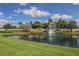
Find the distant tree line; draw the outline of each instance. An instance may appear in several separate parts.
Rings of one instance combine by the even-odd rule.
[[[78,28],[77,23],[73,20],[72,20],[68,22],[64,20],[63,20],[60,18],[57,22],[53,22],[52,19],[49,18],[48,20],[49,21],[44,23],[37,21],[33,23],[32,22],[31,20],[29,24],[25,23],[27,24],[23,24],[22,22],[17,23],[19,24],[19,27],[15,26],[11,26],[13,25],[8,23],[3,26],[4,29],[17,29],[17,28],[21,29],[25,29],[34,28],[32,29],[41,28],[46,29],[50,23],[55,23],[56,28],[63,29],[71,29],[72,32],[72,29],[77,28]],[[53,25],[52,24],[52,26],[53,26]]]

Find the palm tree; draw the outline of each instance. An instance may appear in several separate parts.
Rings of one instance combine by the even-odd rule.
[[[56,22],[57,29],[58,28],[62,29],[66,28],[67,24],[68,23],[64,20],[63,20],[60,18],[58,22]]]
[[[67,26],[70,30],[71,28],[71,33],[72,31],[72,29],[77,27],[76,22],[74,21],[69,21],[69,22]]]

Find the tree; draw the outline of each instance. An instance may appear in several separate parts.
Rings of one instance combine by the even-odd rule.
[[[19,22],[19,29],[31,29],[32,27],[30,23],[25,23]]]
[[[72,33],[72,29],[76,28],[77,26],[75,21],[69,21],[69,24],[68,22],[67,28],[71,29],[71,31]]]
[[[12,29],[12,25],[8,23],[4,25],[3,28],[6,29]]]
[[[49,16],[48,23],[52,23],[52,20]]]
[[[23,25],[24,26],[22,22],[19,22],[19,28],[22,29],[23,29]]]
[[[48,27],[49,23],[43,23],[42,28],[46,29]]]
[[[12,26],[12,29],[16,29],[17,27],[16,26]]]
[[[32,21],[30,21],[30,25],[32,25]]]
[[[61,17],[57,23],[56,21],[56,27],[62,29],[66,28],[67,24],[68,23],[64,20],[61,19]]]
[[[41,22],[38,21],[32,24],[32,28],[42,28],[42,26]]]

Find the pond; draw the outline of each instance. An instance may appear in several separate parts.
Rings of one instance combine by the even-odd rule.
[[[70,47],[79,48],[79,36],[77,35],[51,35],[53,36],[44,35],[40,34],[42,35],[31,35],[25,36],[27,35],[19,36],[9,36],[9,38],[14,39],[20,39],[32,41],[44,43],[46,44],[57,45],[68,47]]]

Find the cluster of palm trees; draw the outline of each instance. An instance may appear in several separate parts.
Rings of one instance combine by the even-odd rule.
[[[72,29],[78,28],[77,23],[76,22],[72,20],[68,22],[64,21],[66,20],[59,19],[57,23],[56,21],[56,24],[57,28],[62,29],[71,29],[71,33],[72,31]]]

